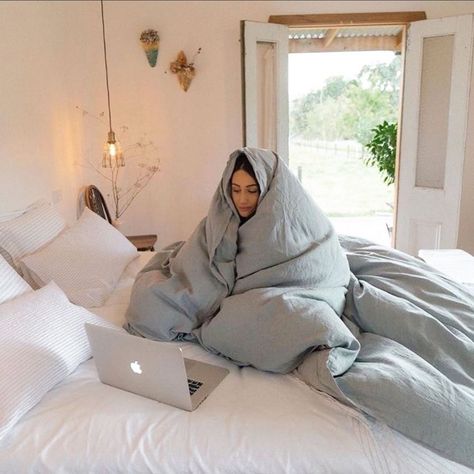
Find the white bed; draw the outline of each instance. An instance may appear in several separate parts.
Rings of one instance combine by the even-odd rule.
[[[99,218],[87,215],[69,229],[50,206],[42,204],[21,215],[18,222],[0,224],[0,252],[10,260],[0,259],[0,474],[37,473],[311,473],[467,473],[472,471],[443,457],[305,384],[293,374],[278,375],[247,368],[240,368],[192,343],[181,343],[185,356],[227,367],[231,372],[197,410],[191,413],[107,386],[99,381],[85,336],[83,321],[99,316],[102,324],[122,325],[135,275],[152,256],[151,252],[138,253],[124,237]],[[34,291],[11,267],[22,264],[25,280],[44,288]],[[55,308],[55,301],[40,294],[55,295],[64,301]],[[78,305],[81,300],[90,303],[89,312]],[[98,286],[90,287],[91,272]],[[23,301],[29,302],[29,311],[23,311]],[[8,410],[16,410],[14,417],[9,416]],[[57,285],[45,283],[53,278]],[[102,260],[107,253],[107,266]]]
[[[47,393],[40,402],[26,414],[0,443],[0,473],[83,473],[128,472],[203,473],[468,473],[469,469],[447,460],[379,423],[371,421],[360,413],[311,388],[292,375],[275,375],[248,368],[241,369],[191,343],[183,343],[184,356],[228,367],[230,375],[194,413],[187,412],[104,385],[98,379],[93,360],[85,361],[69,376]],[[121,325],[134,276],[153,253],[144,252],[126,268],[113,294],[102,307],[96,308],[94,312],[117,325]]]

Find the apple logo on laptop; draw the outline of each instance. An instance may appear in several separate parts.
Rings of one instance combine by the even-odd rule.
[[[135,362],[131,362],[130,365],[132,371],[137,374],[142,374],[142,370],[140,365],[138,361],[133,361]]]

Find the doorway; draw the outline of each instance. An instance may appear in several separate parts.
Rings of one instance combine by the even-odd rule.
[[[285,163],[289,164],[288,141],[288,57],[292,47],[288,29],[318,28],[326,30],[322,37],[306,38],[299,45],[343,51],[355,43],[362,50],[377,50],[372,44],[384,38],[364,38],[338,37],[337,31],[342,28],[402,26],[402,34],[389,40],[399,43],[404,66],[401,131],[397,135],[395,169],[395,218],[392,242],[396,248],[413,255],[422,248],[456,248],[461,222],[462,197],[466,195],[463,191],[463,166],[468,150],[466,144],[469,119],[468,109],[471,78],[472,49],[474,37],[472,15],[427,20],[424,12],[383,12],[377,13],[362,13],[270,16],[267,23],[246,21],[241,22],[242,67],[243,145],[273,149]],[[265,54],[259,57],[257,51],[265,45]],[[259,129],[267,133],[258,134]]]
[[[288,62],[289,58],[319,53],[321,57],[334,53],[352,53],[356,54],[371,52],[391,52],[390,62],[398,60],[398,68],[404,63],[405,39],[407,28],[411,23],[426,18],[425,12],[391,12],[387,13],[373,13],[297,15],[270,16],[267,23],[241,21],[243,108],[243,141],[246,145],[272,149],[292,168],[302,181],[311,177],[304,167],[289,156],[290,120],[296,121],[296,117],[289,118]],[[390,240],[391,215],[398,213],[392,203],[398,199],[398,181],[387,194],[387,184],[376,168],[364,164],[366,139],[360,138],[364,131],[358,130],[358,141],[346,134],[328,139],[332,127],[327,127],[324,135],[316,137],[329,156],[331,146],[333,151],[342,152],[346,158],[357,153],[360,157],[357,161],[359,173],[366,179],[372,175],[372,181],[377,180],[377,185],[364,183],[361,179],[357,180],[358,188],[368,187],[379,196],[375,201],[383,203],[368,211],[365,207],[362,214],[376,214],[383,225],[380,231],[386,239]],[[326,103],[326,123],[338,116],[338,104],[326,100],[328,95],[332,100],[336,95],[348,100],[347,88],[351,87],[353,116],[359,114],[358,95],[362,95],[351,81],[343,75],[341,79],[305,92],[315,92],[310,99]],[[355,77],[364,88],[382,72],[372,70],[378,65],[368,62],[363,72],[360,68]],[[356,212],[356,205],[351,206],[350,215],[343,216],[337,211],[333,211],[324,202],[330,193],[322,193],[315,198],[325,211],[333,214],[333,219],[344,218],[348,225]],[[332,166],[333,177],[326,180],[326,187],[333,192],[349,188]],[[308,140],[309,128],[302,134],[301,126],[297,134],[292,122],[291,140],[299,134],[301,140]],[[401,109],[396,103],[387,116],[388,121]],[[353,226],[348,230],[341,228],[341,219],[337,229],[342,233],[356,233]],[[365,126],[365,133],[376,123],[359,119]],[[361,225],[359,213],[358,231],[366,231],[369,227],[366,223]],[[350,194],[341,201],[355,203],[354,195]],[[322,117],[316,114],[313,118],[315,128]],[[403,74],[399,70],[397,88],[401,91],[400,78]],[[372,103],[372,115],[376,116],[379,111]],[[302,78],[313,77],[304,71]],[[397,94],[391,94],[392,102],[396,101]],[[396,152],[399,148],[395,142],[393,148]],[[328,147],[327,141],[337,142]],[[350,170],[350,164],[341,167]],[[338,64],[346,61],[337,59]],[[380,194],[375,188],[383,189]],[[392,175],[399,172],[392,169]],[[386,84],[382,89],[387,92]],[[365,236],[374,240],[372,235]],[[340,202],[342,194],[338,193]]]

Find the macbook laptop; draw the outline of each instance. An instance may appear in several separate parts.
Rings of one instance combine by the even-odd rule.
[[[85,326],[100,380],[106,384],[171,405],[185,410],[192,411],[212,392],[228,373],[227,369],[195,360],[184,358],[181,349],[177,343],[159,342],[126,333],[119,330],[86,323]]]

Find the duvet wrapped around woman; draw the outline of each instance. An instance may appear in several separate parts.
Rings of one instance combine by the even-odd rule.
[[[158,340],[197,340],[207,349],[231,359],[242,365],[252,365],[260,369],[278,372],[287,372],[294,369],[307,353],[319,347],[340,346],[349,349],[333,355],[331,363],[344,371],[350,365],[358,351],[358,343],[340,320],[349,281],[349,265],[330,222],[308,195],[286,165],[270,150],[243,148],[231,154],[208,213],[185,243],[176,243],[156,255],[138,276],[133,289],[127,316],[127,329],[131,332]],[[336,324],[340,331],[333,331]]]

